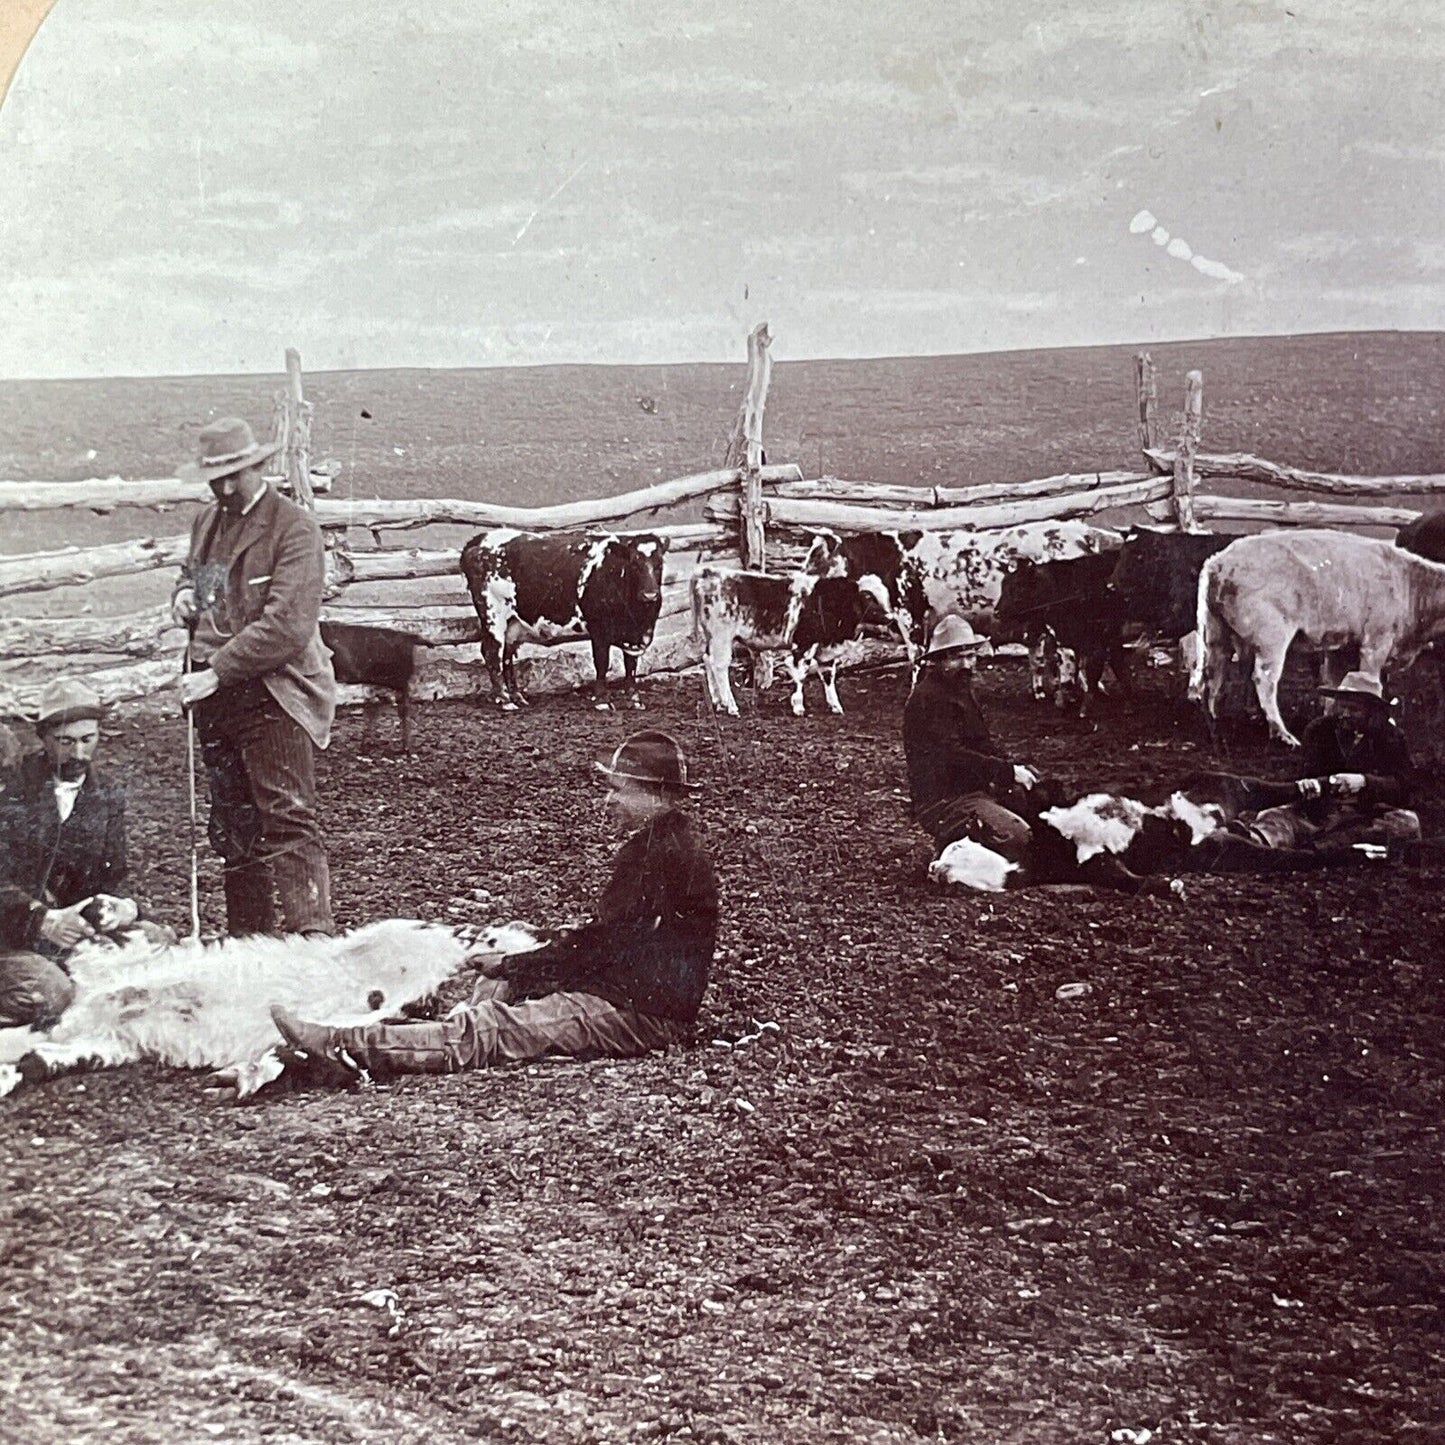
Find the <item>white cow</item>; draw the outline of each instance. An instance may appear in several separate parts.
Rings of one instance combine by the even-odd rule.
[[[1379,678],[1388,664],[1406,669],[1424,647],[1445,631],[1445,565],[1432,563],[1385,542],[1322,529],[1267,533],[1241,538],[1207,560],[1200,574],[1197,602],[1199,646],[1190,683],[1190,698],[1205,701],[1211,716],[1216,716],[1219,696],[1232,658],[1252,662],[1255,690],[1272,736],[1293,747],[1300,744],[1281,719],[1277,691],[1289,648],[1297,636],[1326,654],[1325,670],[1330,684],[1338,683],[1344,668],[1330,653],[1354,641],[1360,647],[1358,670]]]
[[[394,919],[377,922],[336,938],[255,937],[159,946],[140,938],[119,946],[99,944],[79,947],[68,963],[77,996],[51,1030],[0,1030],[0,1098],[11,1092],[24,1077],[57,1072],[86,1063],[110,1066],[148,1058],[177,1067],[225,1069],[234,1073],[237,1097],[249,1095],[283,1072],[275,1047],[281,1042],[268,1010],[275,1002],[306,1018],[339,1027],[378,1022],[435,990],[462,967],[476,947],[505,952],[501,941],[469,941],[464,931],[436,924]]]

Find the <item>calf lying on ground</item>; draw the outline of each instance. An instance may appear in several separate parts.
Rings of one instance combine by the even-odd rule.
[[[282,1073],[275,1049],[281,1042],[268,1011],[273,1002],[337,1026],[377,1022],[431,993],[462,967],[472,949],[453,928],[407,920],[384,920],[335,938],[240,938],[209,944],[187,942],[161,948],[140,939],[122,947],[81,945],[69,963],[77,995],[53,1029],[42,1034],[27,1028],[0,1031],[0,1098],[12,1091],[22,1079],[35,1080],[86,1063],[108,1066],[149,1059],[179,1067],[233,1070],[237,1097],[245,1097]]]
[[[417,647],[430,645],[425,640],[395,629],[324,620],[319,624],[322,640],[332,653],[332,663],[337,683],[376,686],[392,690],[397,705],[403,751],[410,752],[409,719],[409,689],[415,672]]]
[[[1225,810],[1213,803],[1201,803],[1182,792],[1175,792],[1163,806],[1149,807],[1131,798],[1101,793],[1090,794],[1069,805],[1043,809],[1034,823],[1030,843],[1023,858],[1013,861],[969,839],[948,845],[929,867],[931,881],[981,891],[999,891],[1036,884],[1081,883],[1133,893],[1182,896],[1182,883],[1166,875],[1182,873],[1285,873],[1370,861],[1373,853],[1356,849],[1285,850],[1264,847],[1225,830]]]

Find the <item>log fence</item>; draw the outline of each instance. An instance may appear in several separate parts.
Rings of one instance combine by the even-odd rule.
[[[748,379],[722,467],[612,496],[531,509],[466,500],[314,497],[309,484],[310,405],[303,397],[299,355],[288,349],[286,386],[277,396],[276,431],[286,486],[315,514],[328,539],[327,618],[405,630],[439,651],[441,663],[417,692],[448,697],[487,687],[473,648],[481,633],[459,572],[458,549],[381,545],[381,534],[442,525],[541,531],[605,529],[655,532],[669,540],[659,634],[644,663],[651,671],[691,665],[697,657],[690,635],[687,583],[703,560],[783,570],[796,564],[812,531],[1000,529],[1031,522],[1142,513],[1154,527],[1191,531],[1217,524],[1397,529],[1419,512],[1383,499],[1445,494],[1445,475],[1363,477],[1307,471],[1247,455],[1202,452],[1203,377],[1190,371],[1173,449],[1160,448],[1156,376],[1147,352],[1136,358],[1140,470],[1080,471],[1026,481],[923,487],[831,477],[805,478],[799,466],[764,461],[762,425],[771,373],[771,337],[765,322],[748,335]],[[0,619],[0,713],[32,714],[44,680],[73,664],[109,702],[164,700],[174,686],[185,635],[162,606],[103,616],[89,603],[84,615]],[[187,549],[185,533],[0,558],[0,597],[73,589],[180,565]],[[131,481],[116,478],[83,482],[0,481],[0,512],[85,510],[105,515],[127,508],[162,513],[208,501],[207,489],[172,478]],[[524,650],[521,662],[532,687],[565,686],[583,675],[577,648]],[[1215,494],[1213,486],[1240,483],[1265,487],[1284,496],[1242,497]],[[703,521],[665,521],[669,509],[702,503]],[[369,531],[376,546],[352,551],[348,536]],[[351,599],[348,591],[379,586],[385,596]],[[343,688],[343,700],[361,700],[372,690]],[[417,582],[438,582],[419,602]]]

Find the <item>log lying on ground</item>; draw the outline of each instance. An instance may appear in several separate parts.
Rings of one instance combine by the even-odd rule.
[[[936,509],[960,505],[974,505],[1086,493],[1113,487],[1150,482],[1157,479],[1139,472],[1107,471],[1061,475],[1016,483],[985,483],[964,487],[915,487],[828,477],[781,484],[773,489],[773,496],[795,500],[830,501],[862,505]]]
[[[53,552],[0,557],[0,596],[48,590],[64,586],[84,584],[105,578],[132,575],[164,567],[179,566],[188,552],[188,536],[140,539],[88,548],[69,548]]]
[[[1254,482],[1290,489],[1346,496],[1359,496],[1419,493],[1445,493],[1445,474],[1419,474],[1384,476],[1356,476],[1315,472],[1280,465],[1249,454],[1199,454],[1193,460],[1197,480]],[[1153,465],[1172,473],[1174,453],[1152,448],[1146,454]]]
[[[1283,501],[1220,497],[1197,494],[1194,501],[1194,513],[1199,522],[1236,522],[1259,523],[1277,526],[1325,527],[1366,527],[1398,529],[1422,514],[1416,510],[1397,507]]]
[[[867,507],[822,501],[801,501],[778,497],[768,500],[768,523],[801,528],[818,527],[847,532],[918,528],[925,530],[997,529],[1033,522],[1088,516],[1108,509],[1164,501],[1172,495],[1172,479],[1157,478],[1066,496],[1036,498],[1006,505],[956,506],[938,509]],[[704,509],[711,520],[729,521],[737,515],[738,503],[736,497],[713,498]]]

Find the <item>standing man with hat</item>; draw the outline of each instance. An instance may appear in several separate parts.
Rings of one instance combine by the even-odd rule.
[[[228,930],[232,934],[333,933],[328,866],[316,819],[315,750],[328,746],[335,707],[335,682],[329,655],[318,630],[325,576],[322,532],[312,515],[268,486],[261,467],[278,447],[259,444],[246,421],[228,417],[201,430],[197,460],[178,475],[207,482],[216,500],[198,515],[172,605],[174,617],[191,629],[190,665],[181,682],[182,705],[193,710],[211,791],[209,838],[223,861]]]
[[[1409,806],[1415,773],[1404,736],[1392,719],[1379,678],[1359,671],[1348,673],[1337,686],[1317,689],[1326,700],[1323,715],[1309,722],[1301,738],[1302,776],[1294,783],[1246,779],[1246,800],[1261,810],[1240,817],[1239,825],[1255,841],[1275,849],[1362,842],[1397,845],[1421,837],[1420,818]]]
[[[82,912],[95,896],[115,889],[127,874],[124,788],[94,768],[103,711],[99,696],[81,680],[59,679],[47,686],[41,696],[36,726],[42,746],[0,779],[0,1027],[51,1024],[70,1003],[74,992],[63,962],[75,945],[97,933]],[[121,927],[135,922],[139,911],[130,899],[113,899],[109,922]]]
[[[592,921],[533,951],[492,958],[469,1003],[457,1007],[443,1020],[336,1029],[301,1021],[277,1006],[272,1015],[299,1065],[315,1065],[326,1082],[354,1082],[363,1070],[380,1074],[446,1073],[550,1056],[582,1058],[631,1057],[687,1039],[695,1025],[715,947],[719,907],[715,871],[681,803],[698,786],[688,780],[685,756],[676,741],[664,732],[649,730],[630,735],[598,769],[608,782],[607,809],[618,827],[627,833]]]
[[[971,687],[975,658],[991,646],[964,618],[948,614],[935,627],[918,677],[903,710],[903,741],[914,816],[934,840],[936,852],[965,836],[1016,860],[1031,839],[1030,824],[1017,812],[1019,792],[1031,790],[1039,778],[1033,769],[1007,761],[994,743]]]

